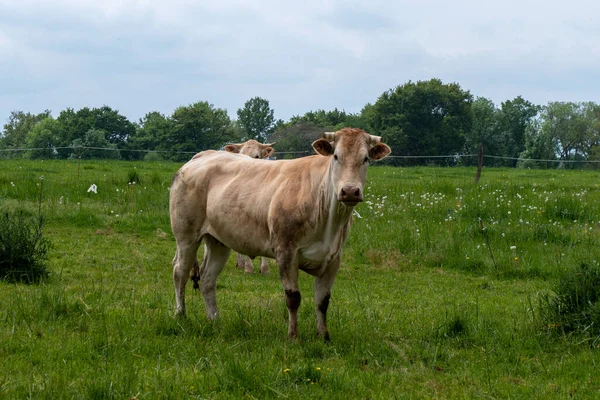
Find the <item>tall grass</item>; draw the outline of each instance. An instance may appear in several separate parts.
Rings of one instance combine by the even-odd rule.
[[[370,167],[365,202],[356,208],[361,218],[356,217],[333,292],[328,318],[332,342],[328,345],[316,338],[312,279],[304,273],[299,277],[303,300],[299,313],[300,341],[288,341],[285,302],[277,275],[246,274],[235,268],[233,257],[219,279],[217,293],[222,318],[214,323],[206,320],[202,298],[188,286],[188,318],[175,319],[171,261],[175,247],[169,226],[167,189],[179,164],[164,162],[0,161],[0,200],[2,208],[36,214],[39,177],[44,176],[44,199],[41,208],[46,217],[46,232],[54,246],[48,254],[49,279],[37,286],[0,283],[0,398],[396,398],[593,398],[600,395],[599,353],[589,329],[562,334],[550,329],[540,306],[546,296],[554,296],[561,278],[570,272],[577,274],[582,263],[592,268],[600,258],[598,181],[595,172],[568,171],[484,170],[479,186],[473,186],[474,169]],[[88,190],[95,183],[98,193]]]

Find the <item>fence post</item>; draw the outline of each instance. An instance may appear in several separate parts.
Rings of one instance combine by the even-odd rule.
[[[480,179],[483,166],[483,147],[482,143],[479,144],[478,153],[478,161],[477,170],[475,178],[475,184],[479,184],[478,183]]]

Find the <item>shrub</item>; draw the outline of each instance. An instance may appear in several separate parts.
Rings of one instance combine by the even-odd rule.
[[[163,158],[160,154],[155,151],[149,151],[144,157],[144,161],[162,161],[163,159]]]
[[[140,182],[140,177],[137,171],[133,170],[128,173],[128,183],[133,184],[139,184]]]
[[[600,334],[600,268],[596,265],[592,266],[583,263],[576,269],[566,273],[561,277],[553,294],[544,295],[541,299],[542,303],[540,308],[542,317],[548,327],[557,328],[563,332],[588,332],[595,335]]]
[[[0,279],[12,282],[21,282],[30,283],[37,282],[48,275],[45,263],[50,246],[50,242],[43,236],[43,230],[44,220],[42,216],[34,217],[26,215],[21,211],[16,212],[3,212],[0,217]]]

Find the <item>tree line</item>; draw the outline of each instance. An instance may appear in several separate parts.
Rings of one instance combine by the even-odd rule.
[[[457,83],[446,84],[437,78],[426,81],[408,82],[382,93],[373,104],[367,103],[359,113],[348,113],[339,109],[309,111],[302,115],[296,115],[285,121],[276,119],[268,100],[258,97],[250,99],[237,112],[237,119],[231,119],[226,111],[205,101],[179,107],[169,116],[153,110],[135,123],[108,106],[62,110],[55,119],[49,110],[39,114],[15,110],[11,113],[0,134],[0,157],[9,158],[23,157],[36,159],[95,158],[137,160],[141,159],[185,161],[198,151],[221,148],[227,143],[251,139],[274,142],[280,158],[312,153],[311,143],[324,132],[349,126],[360,128],[383,137],[393,150],[393,156],[407,156],[390,160],[399,165],[448,164],[476,164],[476,157],[458,157],[462,154],[475,154],[481,143],[487,157],[485,164],[489,166],[552,168],[558,167],[575,168],[598,165],[584,161],[600,161],[600,105],[592,102],[551,102],[543,106],[534,104],[520,96],[497,105],[485,97],[475,97]]]

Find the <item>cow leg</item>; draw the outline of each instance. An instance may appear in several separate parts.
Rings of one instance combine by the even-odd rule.
[[[217,279],[224,267],[230,254],[230,249],[211,236],[206,235],[204,239],[205,241],[205,259],[206,261],[200,271],[201,279],[201,290],[205,303],[207,315],[208,319],[212,320],[218,318],[218,310],[216,300],[216,285]]]
[[[294,338],[298,337],[297,318],[298,309],[301,302],[301,295],[298,286],[298,267],[292,255],[277,258],[278,264],[281,279],[284,289],[289,316],[288,335],[290,338]]]
[[[326,317],[331,294],[331,289],[335,280],[340,264],[340,259],[338,256],[328,264],[323,275],[319,277],[315,277],[314,287],[317,322],[317,336],[323,337],[325,342],[329,342],[330,340],[329,334],[326,323]]]
[[[246,273],[253,273],[254,270],[253,265],[252,259],[248,256],[244,256],[245,262],[245,267],[244,269]]]
[[[190,272],[197,260],[197,251],[200,244],[195,242],[187,243],[178,242],[175,256],[173,260],[173,277],[176,299],[176,314],[184,316],[186,311],[185,302],[185,287],[190,274]]]
[[[269,272],[269,262],[267,257],[261,257],[261,260],[260,273],[264,274],[268,274]]]
[[[245,269],[245,256],[242,254],[237,252],[236,263],[237,268],[244,269]]]

